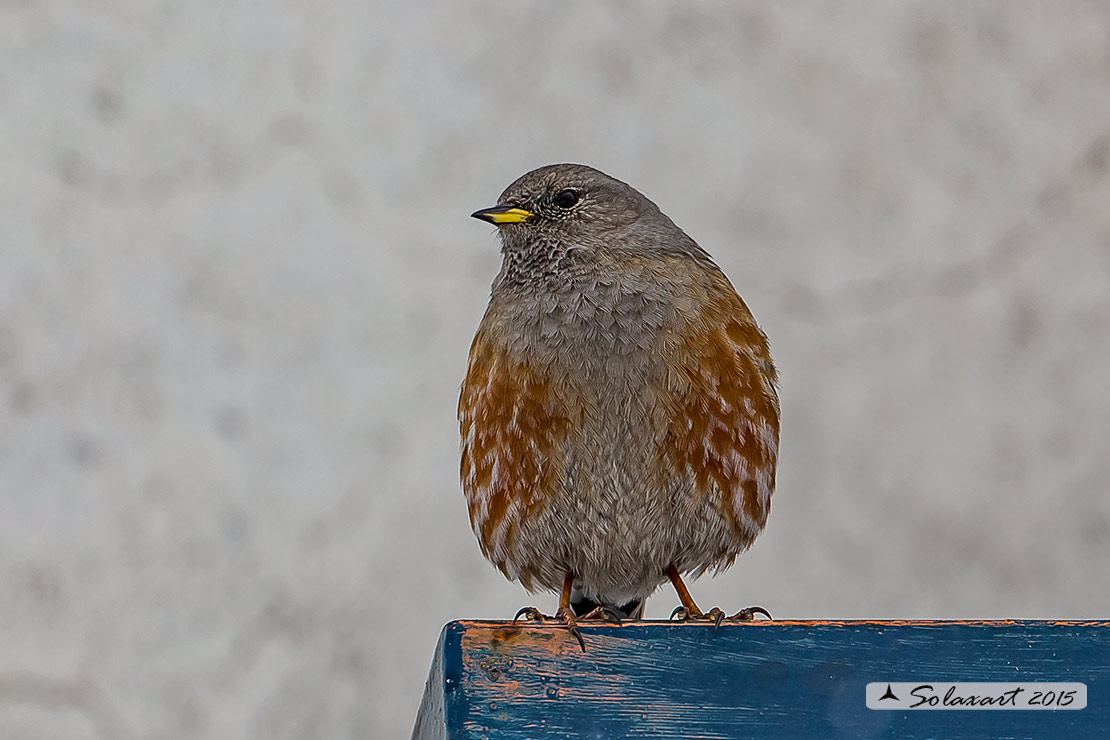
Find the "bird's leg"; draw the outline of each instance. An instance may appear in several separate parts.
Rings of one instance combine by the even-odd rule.
[[[544,615],[534,607],[525,607],[518,611],[514,618],[514,623],[522,616],[534,621],[554,620],[561,621],[568,629],[571,635],[575,637],[583,652],[585,652],[584,640],[578,627],[577,622],[570,604],[575,576],[569,570],[565,575],[559,606],[554,617]]]
[[[564,623],[570,633],[578,642],[582,651],[586,650],[583,637],[577,625],[571,604],[573,586],[575,575],[568,570],[565,575],[559,607],[556,613],[556,618]]]
[[[762,607],[754,606],[743,609],[732,617],[726,617],[725,613],[719,608],[715,607],[704,613],[697,607],[674,565],[670,565],[666,572],[676,591],[682,604],[673,611],[671,617],[680,621],[693,620],[713,620],[716,629],[725,619],[743,621],[753,621],[756,614],[761,614],[771,619],[770,613]]]
[[[676,591],[681,603],[671,614],[672,619],[676,618],[680,621],[695,620],[713,620],[717,627],[726,615],[716,606],[707,613],[701,611],[694,601],[689,591],[682,580],[674,564],[668,566],[666,573]]]

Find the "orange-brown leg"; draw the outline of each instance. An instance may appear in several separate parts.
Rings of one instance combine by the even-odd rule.
[[[565,575],[558,609],[553,617],[546,616],[534,607],[525,607],[518,611],[514,618],[514,623],[522,617],[536,621],[553,620],[561,621],[568,629],[570,633],[578,642],[583,652],[585,652],[585,644],[570,604],[575,576],[569,570]]]
[[[667,567],[666,573],[671,582],[674,587],[681,602],[681,608],[685,610],[689,618],[699,618],[704,616],[694,601],[689,591],[682,580],[674,564]]]
[[[667,568],[666,573],[676,591],[681,603],[672,613],[672,618],[678,617],[681,621],[712,619],[718,626],[725,616],[719,608],[715,607],[707,613],[702,612],[693,599],[689,591],[682,580],[676,567],[672,564]]]
[[[573,589],[573,585],[575,577],[573,573],[568,571],[565,575],[557,614],[562,613],[572,613],[571,604],[571,600]]]
[[[702,612],[697,606],[674,565],[670,565],[665,572],[675,589],[681,602],[681,606],[677,607],[672,613],[672,619],[677,618],[682,621],[689,620],[712,620],[717,628],[726,617],[725,613],[718,607],[714,607],[707,612]],[[772,616],[763,607],[753,606],[742,610],[728,619],[732,620],[747,621],[753,620],[756,614],[764,614],[769,620]]]

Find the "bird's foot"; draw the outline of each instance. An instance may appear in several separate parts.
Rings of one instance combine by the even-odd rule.
[[[514,616],[513,621],[515,625],[522,617],[530,621],[542,622],[556,619],[557,617],[545,615],[536,608],[531,606],[521,608]]]
[[[600,605],[585,614],[576,618],[583,621],[592,620],[603,621],[620,625],[624,616],[622,612],[611,606],[607,605]]]
[[[554,616],[545,615],[534,607],[524,607],[518,611],[513,620],[514,624],[523,617],[529,620],[538,622],[551,621],[560,621],[567,627],[568,631],[577,641],[582,651],[586,651],[584,640],[572,610],[568,607],[560,607]]]
[[[714,607],[707,612],[703,612],[695,606],[691,607],[680,605],[673,610],[670,619],[676,621],[712,621],[715,628],[719,627],[722,622],[726,617],[725,613],[718,607]]]
[[[734,615],[728,618],[731,621],[754,621],[757,614],[762,615],[768,620],[773,619],[770,613],[764,608],[760,606],[750,606],[740,610]]]
[[[695,607],[692,608],[682,605],[675,608],[671,615],[671,620],[680,621],[712,621],[716,630],[725,620],[732,621],[753,621],[756,614],[764,615],[769,621],[772,617],[767,610],[759,606],[748,607],[729,617],[719,607],[714,607],[707,612],[702,612]]]

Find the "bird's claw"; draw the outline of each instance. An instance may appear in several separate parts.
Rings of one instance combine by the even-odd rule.
[[[672,621],[690,621],[705,617],[699,610],[689,608],[683,605],[678,605],[672,612],[669,618]]]
[[[739,621],[754,621],[756,613],[762,615],[768,620],[773,619],[770,613],[764,608],[760,606],[751,606],[741,610],[728,619]]]
[[[577,641],[583,653],[586,651],[584,639],[578,626],[572,610],[568,607],[561,607],[556,613],[555,618],[562,622],[567,628],[569,632]]]
[[[521,608],[514,616],[513,621],[514,625],[523,617],[531,621],[540,622],[557,619],[554,617],[545,615],[536,608],[531,606]]]
[[[582,651],[586,651],[584,639],[577,625],[573,612],[569,609],[560,608],[554,616],[545,615],[534,607],[522,607],[513,618],[514,625],[523,617],[531,621],[539,622],[550,621],[560,621],[567,627],[568,631],[577,641]]]
[[[589,620],[599,620],[604,621],[618,625],[622,624],[623,614],[613,607],[606,605],[600,605],[576,619],[584,621]]]
[[[716,630],[725,620],[734,621],[754,621],[756,613],[765,616],[768,620],[772,619],[770,613],[762,607],[758,606],[747,607],[729,618],[720,608],[715,607],[704,613],[699,610],[680,605],[671,612],[670,619],[674,621],[688,621],[701,620],[712,621]]]

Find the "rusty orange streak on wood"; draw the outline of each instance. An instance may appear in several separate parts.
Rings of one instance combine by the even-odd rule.
[[[477,647],[499,653],[510,651],[535,649],[550,650],[575,656],[579,651],[578,643],[564,625],[553,622],[549,624],[515,624],[511,622],[476,622],[467,621],[461,623],[475,630],[466,632],[464,636],[464,648],[470,648]],[[470,650],[464,649],[465,656]]]

